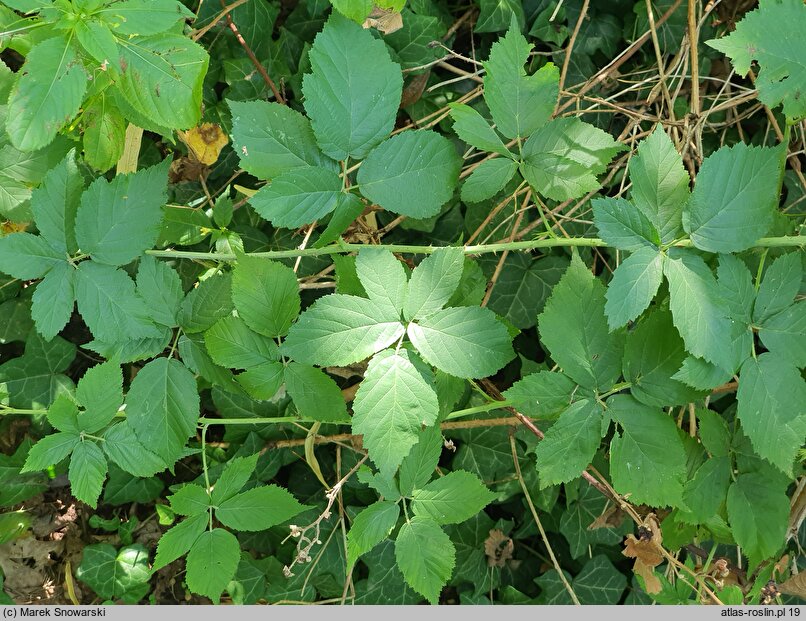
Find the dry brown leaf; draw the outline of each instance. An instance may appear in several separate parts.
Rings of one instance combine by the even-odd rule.
[[[638,530],[639,536],[638,540],[633,534],[628,535],[624,543],[625,549],[621,552],[624,556],[635,559],[633,571],[644,579],[645,587],[649,594],[659,593],[662,587],[658,578],[653,571],[663,560],[662,547],[662,535],[655,515],[650,513]]]
[[[798,597],[806,600],[806,572],[801,572],[792,576],[784,582],[778,585],[778,591],[781,593]]]
[[[186,131],[179,131],[178,134],[180,138],[188,147],[191,159],[201,164],[209,166],[216,162],[222,149],[228,142],[228,138],[217,124],[210,123],[205,123]]]
[[[391,9],[383,9],[375,5],[367,18],[362,25],[364,29],[374,28],[385,34],[389,34],[395,32],[403,27],[403,22],[401,13]]]
[[[507,561],[511,560],[514,550],[514,541],[498,529],[493,529],[489,531],[489,536],[484,543],[484,549],[488,559],[488,565],[491,567],[504,567]]]
[[[588,530],[593,530],[605,528],[617,528],[621,526],[627,514],[617,505],[611,505],[588,526]]]
[[[649,594],[656,594],[662,592],[662,585],[659,579],[655,573],[654,568],[647,565],[638,558],[637,557],[633,569],[634,573],[642,577],[644,581],[645,590]]]

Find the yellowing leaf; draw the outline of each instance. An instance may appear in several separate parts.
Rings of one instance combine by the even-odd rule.
[[[228,142],[228,138],[217,124],[209,123],[205,123],[201,125],[194,127],[187,131],[179,131],[178,134],[181,140],[187,145],[190,152],[191,158],[204,165],[211,165],[216,162],[222,149]]]

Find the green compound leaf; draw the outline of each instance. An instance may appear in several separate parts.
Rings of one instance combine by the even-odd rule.
[[[494,313],[485,308],[471,307],[458,307],[441,310],[409,324],[407,331],[410,340],[428,363],[449,374],[463,378],[483,378],[494,374],[513,358],[514,354],[509,333],[503,323],[499,322]]]
[[[160,33],[170,29],[180,20],[193,17],[193,13],[176,0],[123,0],[125,1],[108,5],[95,13],[106,22],[113,26],[116,32],[127,35],[141,35],[146,36]]]
[[[252,331],[241,317],[227,316],[217,321],[204,335],[206,348],[213,361],[220,366],[228,368],[252,368],[278,359],[278,347],[271,339]]]
[[[789,500],[785,493],[770,484],[768,478],[759,473],[740,474],[727,493],[727,511],[733,534],[737,544],[741,546],[753,565],[776,554],[784,543],[789,513]]]
[[[77,249],[74,229],[76,216],[85,182],[76,162],[75,152],[71,151],[61,162],[44,176],[41,186],[33,190],[31,197],[31,206],[36,224],[41,236],[55,249],[62,252],[74,253]]]
[[[162,217],[162,208],[167,199],[167,176],[170,159],[166,160],[160,164],[131,174],[118,175],[110,182],[101,177],[92,183],[82,197],[76,220],[76,236],[79,247],[96,261],[115,266],[125,265],[153,246],[159,234]]]
[[[21,232],[8,235],[0,238],[0,270],[16,279],[27,280],[40,278],[57,265],[65,261],[66,257],[63,252],[59,252],[47,243],[44,238],[27,233]]]
[[[165,33],[149,37],[136,37],[125,40],[118,38],[120,56],[119,61],[120,73],[115,86],[134,110],[156,125],[167,128],[187,129],[197,124],[201,115],[202,91],[203,82],[207,69],[209,58],[204,48],[182,35]]]
[[[121,600],[128,605],[136,603],[149,591],[149,580],[151,576],[148,551],[142,544],[135,544],[123,547],[118,551],[111,544],[102,543],[89,545],[84,548],[81,563],[76,570],[76,577],[90,587],[101,598],[109,600]]]
[[[301,416],[323,422],[343,422],[348,419],[345,403],[340,389],[333,379],[322,370],[306,365],[291,362],[285,367],[284,378],[286,385],[286,389]]]
[[[547,431],[543,440],[538,444],[535,452],[537,469],[541,487],[562,483],[566,483],[578,478],[591,462],[601,440],[602,416],[603,410],[600,404],[591,400],[583,400],[575,403],[561,413],[559,418]]]
[[[695,186],[683,217],[683,225],[697,248],[712,252],[738,252],[749,248],[768,231],[772,223],[778,196],[778,181],[780,174],[780,148],[751,147],[741,143],[733,146],[721,148],[705,159],[699,172]]]
[[[229,532],[220,528],[216,528],[210,531],[205,531],[196,539],[187,555],[187,570],[186,579],[189,589],[195,593],[209,597],[214,603],[218,603],[222,593],[234,576],[240,560],[240,545],[236,537]]]
[[[461,470],[452,472],[431,482],[421,489],[413,491],[412,509],[415,515],[429,518],[440,524],[458,524],[476,515],[496,497],[483,483],[476,475]]]
[[[462,186],[461,193],[462,200],[466,202],[481,202],[494,196],[506,186],[518,170],[517,162],[504,158],[496,158],[489,160],[483,161],[470,175]]]
[[[173,359],[157,358],[144,366],[132,382],[127,398],[127,420],[142,443],[168,463],[172,463],[187,440],[194,432],[199,413],[199,398],[195,378],[185,366]]]
[[[806,366],[806,300],[802,300],[764,321],[758,332],[760,338],[765,347],[770,351],[800,368]]]
[[[512,153],[507,149],[497,132],[491,127],[478,111],[465,104],[450,104],[451,116],[454,121],[453,129],[462,140],[481,151],[488,151],[509,157],[513,157]]]
[[[116,464],[123,470],[138,477],[151,477],[165,469],[168,465],[154,453],[146,448],[139,440],[127,421],[123,421],[109,428],[104,434],[103,448],[110,460]]]
[[[318,143],[324,153],[336,160],[343,160],[348,157],[359,159],[366,157],[370,150],[387,137],[393,128],[402,93],[402,77],[400,67],[391,61],[386,46],[361,27],[334,12],[315,39],[309,55],[312,72],[303,77],[304,105]]]
[[[506,399],[512,402],[514,406],[529,416],[545,419],[551,418],[566,409],[571,404],[573,392],[578,385],[562,373],[547,371],[541,371],[524,376],[503,393]]]
[[[166,264],[149,255],[141,256],[136,278],[137,290],[148,306],[150,315],[155,322],[166,327],[176,327],[178,320],[178,314],[184,295],[180,278],[176,271]]]
[[[151,321],[146,304],[136,292],[134,283],[128,275],[120,269],[90,261],[81,262],[76,271],[75,293],[79,311],[96,339],[105,342],[114,343],[131,339],[159,337],[161,333]]]
[[[737,416],[756,453],[786,473],[791,475],[793,461],[806,436],[806,384],[797,368],[772,353],[766,353],[748,360],[742,365],[737,399],[738,403]]]
[[[701,257],[691,253],[680,252],[669,256],[663,263],[663,271],[669,284],[670,300],[670,309],[673,315],[674,323],[685,343],[687,351],[719,366],[729,367],[730,363],[724,343],[731,342],[731,325],[725,311],[725,302],[716,294],[717,288],[713,274]]]
[[[186,519],[170,529],[160,538],[152,571],[156,571],[166,566],[188,552],[201,535],[207,529],[209,518],[207,513],[203,512]]]
[[[374,3],[370,0],[332,0],[331,3],[336,10],[346,17],[361,25],[373,9]]]
[[[358,172],[357,180],[361,193],[367,198],[389,211],[414,218],[427,218],[437,215],[442,207],[451,197],[458,181],[462,160],[453,144],[446,138],[432,131],[421,130],[403,132],[383,142],[370,152]]]
[[[60,394],[54,401],[48,409],[47,415],[47,419],[50,424],[59,431],[73,433],[79,433],[80,431],[77,420],[78,408],[77,404],[68,395]]]
[[[101,172],[108,171],[122,156],[125,144],[126,121],[113,102],[111,97],[105,93],[100,95],[98,100],[93,104],[87,107],[82,118],[84,129],[82,140],[85,161],[96,170]]]
[[[398,566],[408,584],[431,603],[436,604],[442,589],[447,583],[453,573],[456,553],[453,544],[448,536],[437,523],[427,517],[415,517],[401,526],[395,545],[395,557]]]
[[[353,520],[347,539],[348,566],[352,567],[360,556],[368,552],[378,544],[387,538],[396,524],[400,513],[400,509],[398,503],[387,501],[378,501],[362,510]]]
[[[511,27],[506,35],[493,44],[489,58],[483,65],[486,71],[484,79],[484,96],[499,131],[508,138],[526,138],[545,125],[553,112],[559,92],[559,70],[554,64],[548,63],[533,75],[527,76],[523,66],[533,48],[516,28]]]
[[[624,336],[619,332],[610,335],[605,317],[605,287],[592,274],[576,254],[559,283],[555,286],[542,314],[537,318],[541,339],[566,374],[582,386],[608,390],[619,377]]]
[[[696,523],[705,523],[715,515],[719,514],[726,497],[731,480],[731,460],[726,456],[719,457],[713,456],[700,466],[692,479],[686,482],[683,494],[683,500]]]
[[[72,493],[77,499],[95,508],[106,478],[108,468],[106,459],[100,447],[92,441],[85,440],[78,443],[74,448],[70,462],[68,474]]]
[[[247,457],[236,457],[232,459],[224,466],[224,470],[215,482],[211,495],[211,505],[219,505],[224,501],[230,499],[240,491],[250,478],[256,467],[259,455],[255,453]]]
[[[783,104],[784,113],[791,123],[806,117],[806,103],[803,96],[806,85],[806,48],[802,34],[802,27],[806,20],[806,7],[797,0],[766,0],[755,10],[748,12],[729,35],[717,40],[710,40],[705,43],[730,57],[738,74],[747,75],[754,60],[762,67],[755,81],[761,101],[771,108]]]
[[[302,512],[307,508],[299,503],[287,490],[274,485],[254,488],[238,494],[222,502],[215,510],[216,517],[224,525],[235,530],[244,531],[258,531],[267,529],[285,522]]]
[[[364,444],[374,462],[385,476],[392,477],[402,461],[418,441],[421,427],[433,425],[439,413],[439,406],[431,372],[414,354],[402,349],[398,352],[384,351],[372,358],[354,399],[353,431],[364,435]]]
[[[464,268],[464,254],[462,249],[457,247],[444,247],[438,249],[422,261],[413,271],[409,285],[408,294],[403,312],[404,316],[408,321],[428,316],[442,309],[454,293],[459,285]]]
[[[593,208],[594,220],[601,238],[610,245],[622,250],[633,251],[644,249],[657,249],[660,244],[659,234],[652,223],[644,213],[630,202],[623,199],[606,197],[593,199],[591,203]]]
[[[355,264],[358,277],[369,298],[379,304],[398,311],[403,308],[407,298],[408,284],[408,277],[402,263],[392,253],[382,249],[367,248],[360,251]]]
[[[78,415],[78,424],[82,431],[92,434],[102,429],[112,421],[123,402],[123,377],[120,365],[111,360],[88,369],[77,385],[76,400],[86,409]]]
[[[664,256],[655,249],[646,246],[634,252],[618,266],[607,289],[605,311],[610,328],[614,329],[622,327],[639,316],[650,304],[654,298],[663,279],[663,268]]]
[[[611,441],[610,463],[613,486],[620,494],[629,494],[634,502],[647,504],[651,506],[679,506],[682,501],[683,486],[686,476],[686,453],[677,427],[672,419],[660,410],[641,404],[630,396],[617,395],[607,400],[608,414],[621,428],[621,433],[616,433]]]
[[[410,496],[414,489],[418,489],[424,486],[434,474],[443,448],[443,440],[441,432],[438,426],[433,426],[421,431],[419,439],[400,465],[399,477],[401,493],[406,496]]]
[[[202,332],[210,328],[221,318],[230,314],[233,309],[233,297],[232,292],[233,274],[226,272],[218,272],[200,281],[198,285],[188,293],[181,305],[179,315],[179,323],[185,333],[195,333]]]
[[[271,184],[261,189],[249,201],[257,213],[277,227],[288,228],[296,228],[313,222],[332,212],[336,207],[342,195],[342,181],[336,172],[323,168],[309,167],[296,169],[282,173],[273,179]]]
[[[322,154],[318,147],[308,119],[298,112],[286,106],[274,102],[252,101],[247,102],[227,101],[233,116],[232,136],[234,148],[240,159],[241,168],[261,179],[272,179],[281,174],[292,170],[311,166],[333,170],[337,169],[336,163]]]
[[[75,268],[65,261],[61,261],[54,266],[37,285],[32,297],[31,316],[36,326],[37,331],[46,339],[51,339],[63,329],[69,320],[73,312],[75,297]]]
[[[177,490],[170,498],[171,508],[177,515],[190,516],[206,513],[212,505],[212,501],[210,496],[204,488],[199,485],[193,484],[187,484]]]
[[[70,40],[62,34],[40,42],[31,49],[8,101],[8,110],[6,129],[13,145],[22,151],[34,151],[46,146],[53,141],[62,126],[76,115],[86,92],[88,82],[85,70]]]
[[[752,315],[753,321],[757,323],[763,323],[772,316],[792,305],[800,289],[803,272],[803,266],[800,253],[792,252],[779,257],[770,264],[758,289]]]
[[[268,362],[251,368],[236,376],[236,380],[253,399],[260,400],[269,400],[275,395],[282,385],[284,381],[285,366],[280,362]]]
[[[644,213],[659,233],[662,244],[668,243],[679,237],[682,232],[682,212],[690,197],[689,185],[690,179],[680,155],[675,149],[671,140],[659,125],[652,134],[640,143],[636,153],[630,160],[628,167],[632,184],[631,199],[635,206]]]
[[[273,338],[285,335],[292,323],[299,313],[300,307],[299,288],[295,272],[288,267],[273,261],[243,255],[238,257],[238,263],[233,271],[232,288],[232,300],[239,315],[252,330],[265,336]]]
[[[574,117],[551,120],[529,137],[523,146],[523,160],[520,166],[521,174],[537,192],[550,199],[561,201],[582,197],[586,192],[596,191],[600,186],[596,176],[605,171],[612,157],[624,148],[603,131]]]
[[[301,363],[325,366],[344,366],[364,359],[396,342],[404,334],[404,328],[399,319],[399,314],[370,300],[349,295],[333,294],[321,298],[305,311],[291,328],[281,348],[282,353]]]
[[[44,437],[32,447],[29,452],[24,466],[21,470],[22,473],[47,469],[49,466],[57,464],[70,454],[80,441],[78,433],[74,432],[58,432]]]

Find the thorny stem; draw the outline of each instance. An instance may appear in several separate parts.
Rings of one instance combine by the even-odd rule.
[[[474,255],[510,251],[523,251],[543,248],[566,247],[609,247],[607,243],[599,238],[578,238],[552,238],[479,245],[468,245],[461,248],[466,255]],[[339,243],[319,248],[310,248],[248,253],[247,256],[275,259],[302,257],[313,257],[355,252],[368,247],[364,244],[346,243]],[[145,253],[156,257],[201,260],[209,260],[227,262],[236,260],[236,255],[227,253],[200,252],[169,250],[149,250]],[[806,236],[761,237],[753,246],[760,248],[787,247],[806,247]],[[441,246],[429,246],[390,244],[382,247],[394,253],[421,254],[431,254],[438,250]],[[694,247],[690,239],[684,239],[675,243],[673,247],[686,248]]]

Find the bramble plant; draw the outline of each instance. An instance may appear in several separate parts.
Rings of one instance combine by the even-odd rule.
[[[65,597],[74,603],[172,601],[413,603],[781,603],[806,598],[802,577],[806,508],[806,309],[801,205],[806,76],[788,46],[802,46],[806,8],[800,0],[764,0],[727,35],[705,24],[712,7],[670,5],[661,17],[639,1],[622,29],[618,14],[580,2],[478,3],[456,14],[442,1],[380,7],[363,1],[303,2],[293,7],[253,0],[190,9],[175,0],[5,0],[0,3],[0,164],[0,430],[0,507],[0,579],[5,551],[30,529],[42,493],[72,504],[104,538],[85,533]],[[632,59],[639,74],[656,65],[654,78],[617,92],[618,69],[648,40],[655,51]],[[691,69],[666,67],[683,36]],[[602,69],[624,36],[633,52]],[[176,596],[157,583],[180,570]],[[739,76],[713,69],[722,52]],[[18,602],[27,598],[5,573],[6,589]],[[755,60],[757,93],[742,85]]]

